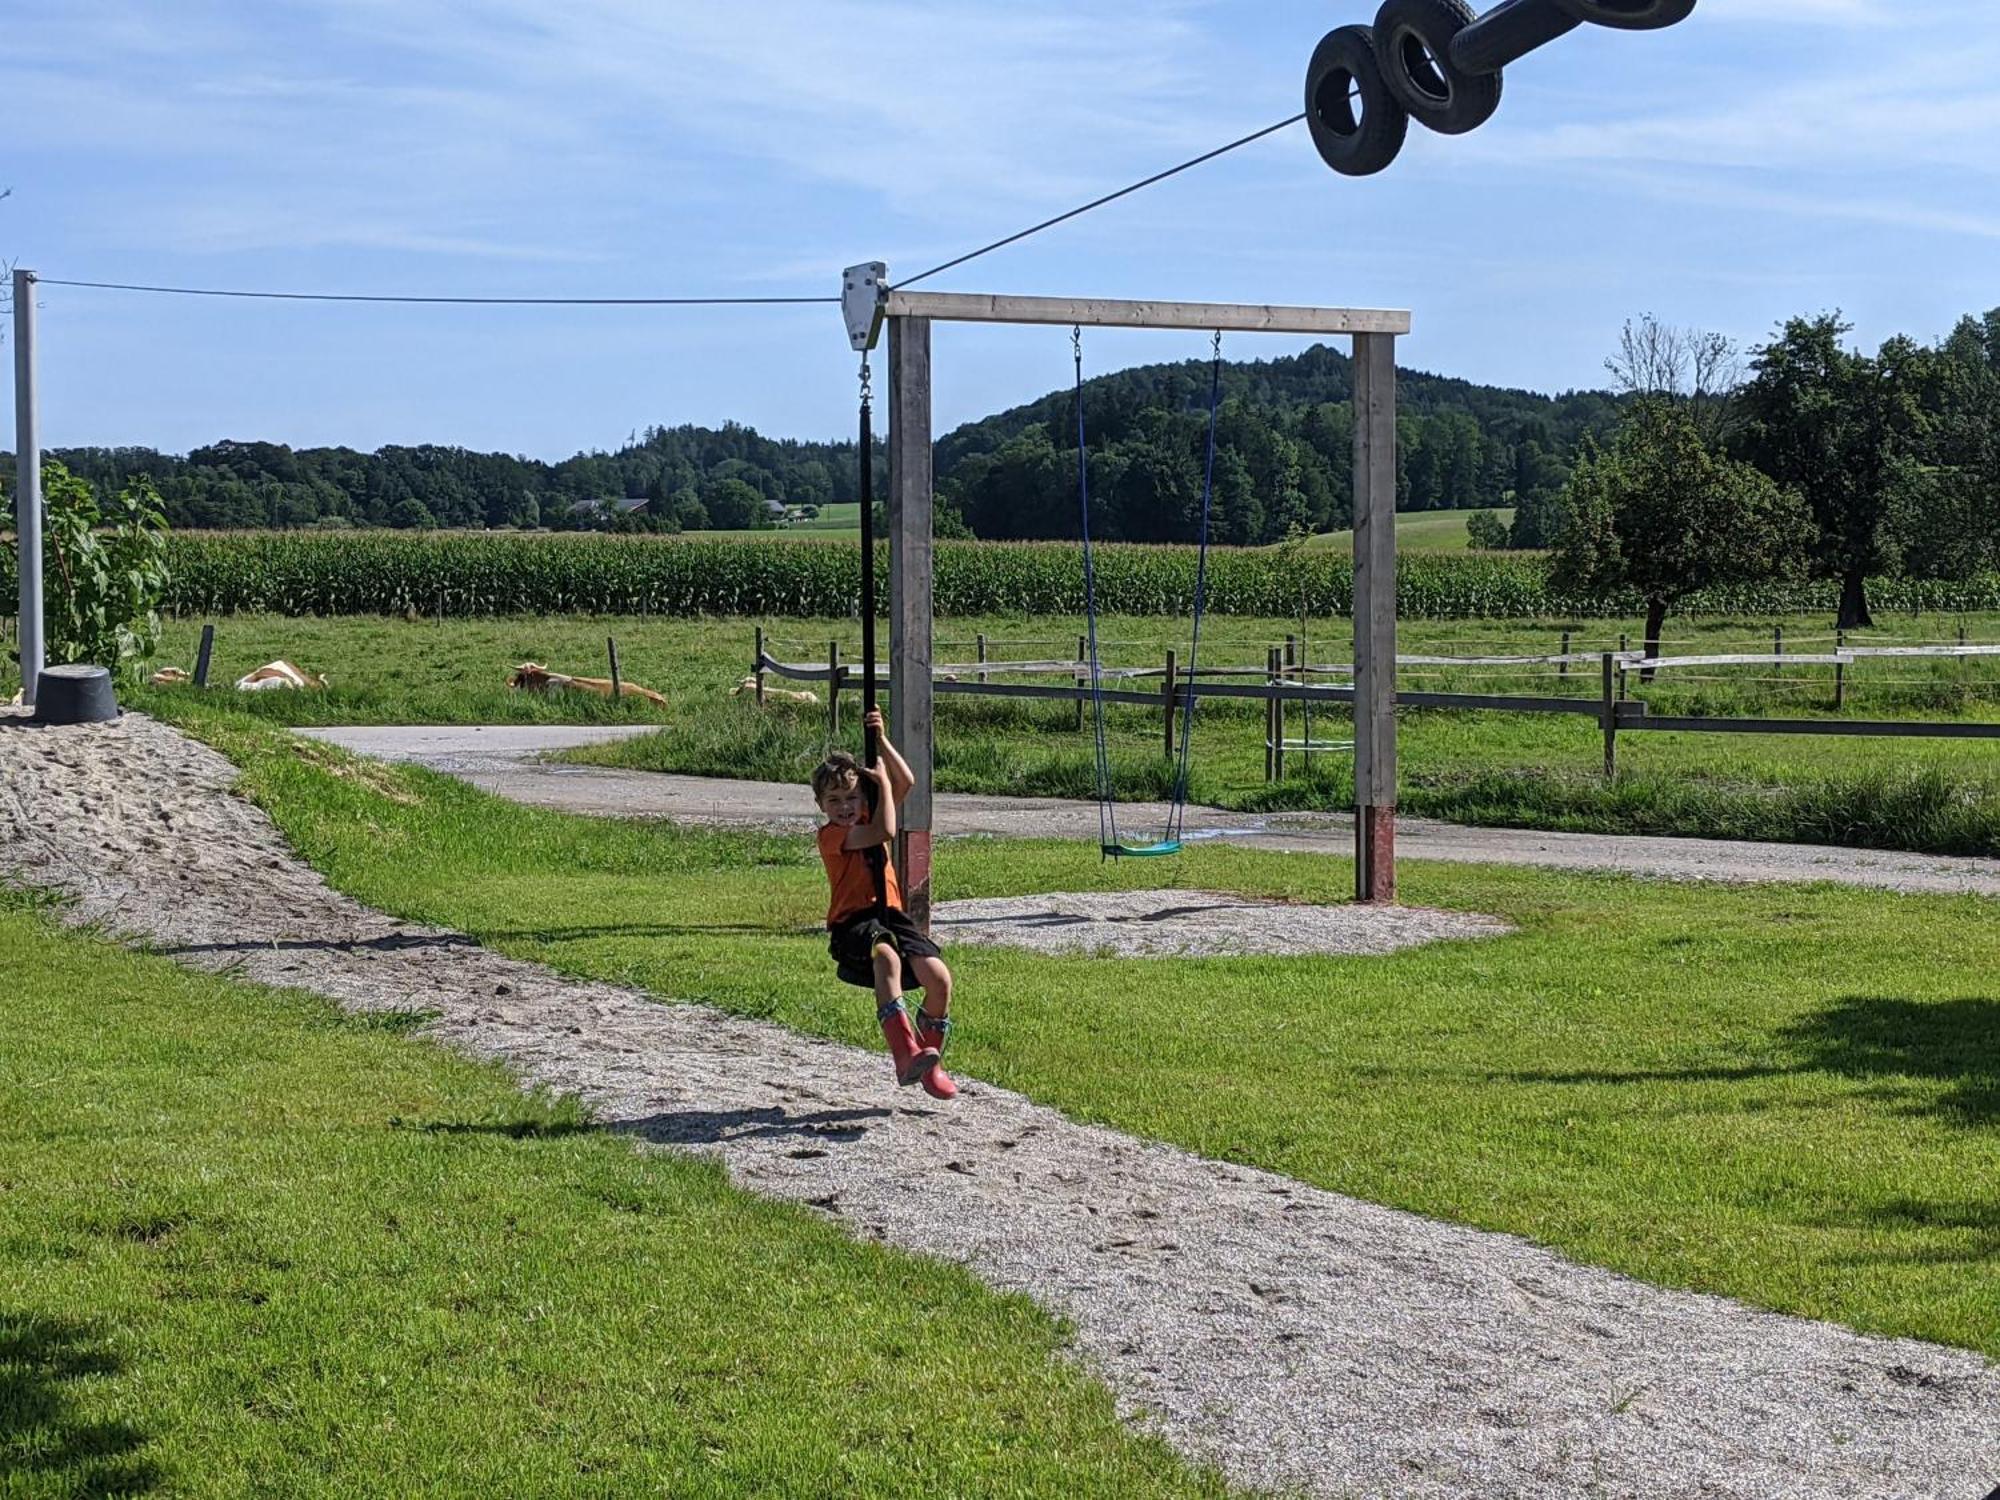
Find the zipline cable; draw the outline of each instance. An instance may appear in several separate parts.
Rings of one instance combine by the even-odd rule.
[[[837,296],[559,297],[383,294],[277,291],[107,282],[37,276],[36,283],[53,286],[179,296],[343,303],[502,306],[766,306],[839,304]],[[895,283],[890,290],[908,287],[1073,219],[1295,125],[1305,118],[1303,111],[1018,232]]]
[[[891,290],[905,288],[1072,219],[1273,134],[1303,120],[1306,116],[1302,112],[1243,137],[1009,236],[893,284]]]

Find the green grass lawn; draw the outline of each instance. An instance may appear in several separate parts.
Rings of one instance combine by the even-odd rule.
[[[709,1165],[634,1151],[562,1102],[523,1096],[505,1076],[397,1035],[407,1022],[345,1018],[317,1000],[199,975],[51,927],[17,896],[0,899],[0,1302],[0,1496],[21,1500],[90,1495],[315,1496],[837,1495],[1220,1496],[1225,1490],[1119,1422],[1110,1395],[1063,1358],[1064,1332],[1024,1299],[993,1294],[959,1271],[861,1243],[813,1215],[749,1198]]]
[[[1619,780],[1604,781],[1600,731],[1591,717],[1410,710],[1401,719],[1401,804],[1410,813],[1505,826],[1795,840],[1958,853],[2000,853],[2000,759],[1992,742],[1650,734],[1623,737]],[[326,694],[211,695],[222,704],[283,723],[627,722],[661,724],[662,736],[585,753],[584,758],[656,770],[802,779],[827,746],[824,709],[772,704],[762,711],[728,692],[750,668],[755,622],[645,618],[410,621],[246,616],[220,621],[214,678],[222,683],[277,655],[331,675]],[[950,790],[1089,797],[1095,781],[1089,737],[1077,730],[1073,705],[939,698],[938,786]],[[1193,790],[1197,801],[1249,810],[1340,808],[1351,803],[1351,764],[1344,754],[1289,758],[1284,782],[1265,784],[1262,707],[1210,701],[1198,709]],[[2000,720],[2000,659],[1925,662],[1889,659],[1849,670],[1850,714]],[[1829,713],[1831,668],[1796,666],[1692,673],[1640,690],[1661,713]],[[1082,620],[950,619],[939,623],[939,661],[971,662],[981,633],[995,661],[1069,656]],[[568,672],[605,675],[605,637],[616,635],[626,678],[668,693],[670,709],[584,698],[551,701],[510,693],[502,683],[509,667],[529,658]],[[1403,650],[1430,655],[1532,654],[1557,650],[1565,622],[1406,622]],[[1594,670],[1406,668],[1409,688],[1595,697]],[[1171,783],[1156,710],[1114,709],[1110,740],[1122,796],[1160,796]],[[1105,658],[1115,664],[1154,665],[1176,642],[1186,658],[1185,621],[1117,617],[1104,622]],[[1296,621],[1222,619],[1205,629],[1201,657],[1211,663],[1262,662],[1266,644],[1300,630]],[[769,626],[772,652],[789,661],[823,661],[834,638],[848,661],[859,655],[856,622],[782,621]],[[1720,620],[1671,624],[1673,648],[1691,655],[1769,648],[1770,621]],[[1882,639],[2000,639],[2000,616],[1885,621]],[[1612,648],[1636,621],[1567,622],[1576,649]],[[214,711],[184,689],[138,694],[135,704],[182,717]],[[1345,659],[1344,622],[1322,622],[1308,639],[1315,660]],[[180,620],[169,627],[166,659],[191,663],[199,626]],[[1822,647],[1811,622],[1786,622],[1789,650]],[[1315,737],[1349,738],[1347,715],[1315,714]],[[1288,733],[1303,736],[1304,716],[1294,711]]]
[[[961,982],[956,1065],[1085,1119],[1425,1214],[1521,1234],[1634,1276],[1872,1329],[2000,1351],[2000,924],[1993,902],[1831,889],[1683,886],[1520,870],[1405,865],[1407,901],[1505,915],[1519,935],[1368,959],[1125,962],[964,949],[950,955]],[[407,802],[331,772],[325,747],[282,747],[242,721],[209,730],[248,765],[247,788],[337,886],[403,917],[452,925],[520,957],[870,1046],[869,1009],[826,971],[822,881],[809,840],[578,819],[515,807],[421,771],[397,770]],[[940,848],[935,879],[941,899],[1168,884],[1292,900],[1339,901],[1352,886],[1345,861],[1206,846],[1168,864],[1107,868],[1080,846],[963,841]]]
[[[1399,551],[1420,552],[1462,552],[1470,549],[1470,540],[1465,520],[1473,511],[1398,513],[1396,520],[1397,544]],[[1334,547],[1351,550],[1353,543],[1353,531],[1345,530],[1315,535],[1307,544],[1314,547]],[[1516,511],[1511,507],[1493,508],[1493,513],[1504,524],[1511,525]]]

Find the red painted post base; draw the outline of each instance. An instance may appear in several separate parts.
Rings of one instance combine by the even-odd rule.
[[[1396,901],[1395,854],[1395,807],[1362,807],[1357,810],[1356,829],[1357,846],[1356,857],[1357,901],[1363,904],[1393,905]]]

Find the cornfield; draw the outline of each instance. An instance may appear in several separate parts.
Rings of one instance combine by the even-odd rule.
[[[844,617],[859,612],[859,549],[844,543],[595,536],[239,533],[182,533],[170,540],[170,611],[205,617],[252,611],[298,615],[413,614],[429,617],[566,614]],[[1533,555],[1412,554],[1398,561],[1398,611],[1413,620],[1629,616],[1641,608],[1637,597],[1569,598],[1551,589],[1545,560]],[[940,615],[1077,614],[1084,608],[1080,549],[1065,543],[940,542],[935,557],[934,600]],[[1220,615],[1329,617],[1352,610],[1352,560],[1332,550],[1229,550],[1210,553],[1207,608]],[[1192,610],[1197,552],[1184,546],[1106,545],[1097,550],[1098,607],[1107,614],[1172,616]],[[1871,601],[1883,611],[2000,611],[2000,574],[1958,582],[1882,579],[1871,583]],[[1690,601],[1686,614],[1780,615],[1831,611],[1837,602],[1833,583],[1817,582],[1725,588]],[[14,593],[10,553],[0,549],[0,599]]]

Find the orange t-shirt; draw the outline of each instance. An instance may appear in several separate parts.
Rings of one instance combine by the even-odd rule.
[[[850,851],[844,846],[848,828],[828,823],[818,831],[818,846],[831,886],[828,922],[830,926],[874,906],[876,899],[872,860],[879,857],[882,864],[886,907],[902,910],[901,896],[893,861],[888,860],[885,846]]]

